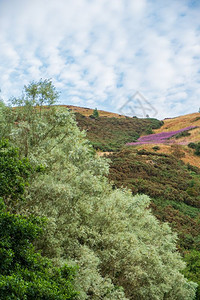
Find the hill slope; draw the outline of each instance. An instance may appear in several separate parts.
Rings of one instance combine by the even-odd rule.
[[[59,105],[59,107],[63,107],[67,108],[71,111],[75,113],[79,113],[84,116],[88,117],[93,114],[93,109],[89,108],[76,106],[70,105]],[[111,118],[109,117],[122,118],[122,119],[127,118],[123,115],[122,115],[115,113],[105,111],[101,110],[98,110],[100,116],[102,117],[106,117]]]
[[[159,141],[157,136],[156,138],[152,135],[145,137],[139,139],[144,140],[152,140],[152,142],[145,142],[141,145],[133,144],[135,148],[137,145],[137,149],[144,149],[151,152],[153,147],[158,146],[157,152],[160,153],[173,154],[176,146],[177,158],[180,159],[186,163],[189,163],[197,167],[200,167],[200,156],[194,155],[194,150],[188,147],[187,145],[192,142],[196,143],[200,141],[200,113],[195,113],[170,119],[165,119],[163,122],[163,126],[159,128],[154,130],[154,134],[162,136],[166,133],[177,131],[181,131],[184,129],[191,128],[190,130],[186,130],[175,136],[173,136],[169,139],[164,141]],[[179,150],[179,155],[177,154]]]
[[[146,134],[150,133],[154,129],[158,128],[162,126],[163,122],[156,119],[147,118],[147,119],[130,118],[130,117],[121,118],[101,116],[101,115],[97,118],[93,118],[87,117],[79,113],[75,113],[76,118],[79,128],[86,130],[87,136],[91,142],[95,149],[99,149],[102,151],[117,151],[128,142],[132,142],[137,140],[141,134]]]
[[[109,177],[117,187],[122,186],[130,188],[132,191],[133,195],[140,193],[149,195],[153,202],[151,206],[155,214],[160,220],[169,222],[178,233],[180,238],[179,245],[182,249],[198,249],[200,245],[198,240],[198,236],[200,231],[200,225],[199,221],[200,217],[200,169],[185,164],[171,155],[161,154],[139,150],[129,148],[118,153],[113,154],[109,156],[112,162],[110,168]]]

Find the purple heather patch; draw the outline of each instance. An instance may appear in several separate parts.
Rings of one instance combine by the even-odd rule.
[[[163,144],[170,143],[174,143],[171,141],[169,141],[170,138],[179,133],[190,130],[198,127],[196,126],[190,126],[179,130],[167,132],[163,132],[156,134],[147,135],[139,138],[137,141],[137,142],[128,143],[125,145],[137,145],[146,144],[165,143]]]

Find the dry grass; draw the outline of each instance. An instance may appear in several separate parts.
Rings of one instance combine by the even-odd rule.
[[[174,139],[175,142],[180,143],[185,143],[186,145],[191,142],[199,142],[200,140],[200,113],[192,113],[194,114],[190,114],[174,118],[164,120],[164,125],[160,128],[153,131],[157,133],[172,131],[178,130],[189,126],[198,126],[199,128],[194,129],[190,131],[190,136],[179,138],[178,140]],[[194,150],[189,148],[186,146],[181,146],[182,150],[185,154],[185,157],[181,158],[185,163],[190,163],[190,164],[195,166],[200,167],[200,157],[194,155]],[[163,153],[170,154],[172,153],[172,149],[170,145],[165,145],[159,144],[160,150],[156,151],[159,153]],[[142,145],[138,147],[141,148],[151,151],[153,146],[156,146],[151,144],[152,145]]]
[[[194,150],[189,148],[186,146],[184,146],[180,145],[182,153],[183,151],[185,155],[183,158],[180,159],[185,163],[188,163],[197,167],[200,167],[200,157],[197,156],[193,154]],[[155,152],[159,153],[172,154],[173,149],[172,149],[171,145],[155,144],[156,145],[152,144],[150,145],[144,144],[146,145],[141,145],[137,146],[137,149],[144,149],[148,151],[154,151],[152,148],[155,146],[159,146],[160,149]]]
[[[93,109],[82,107],[75,106],[69,105],[58,105],[61,107],[65,107],[72,110],[73,112],[77,112],[87,117],[88,117],[93,114]],[[101,110],[98,110],[100,118],[101,117],[108,117],[112,118],[110,117],[121,118],[125,118],[125,116],[124,115],[120,115],[118,114],[105,111]]]
[[[108,156],[114,153],[115,152],[107,152],[97,151],[97,155],[101,157],[104,156]]]
[[[177,118],[167,119],[164,120],[164,125],[160,128],[154,131],[156,133],[164,132],[173,131],[188,127],[189,126],[198,126],[200,127],[200,113],[192,113],[194,114],[190,114],[178,117]],[[200,141],[200,128],[195,129],[190,131],[191,135],[185,138],[180,138],[179,141],[182,142],[196,142]]]

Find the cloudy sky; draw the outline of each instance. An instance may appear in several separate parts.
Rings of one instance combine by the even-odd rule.
[[[198,111],[200,106],[200,1],[183,0],[42,0],[0,0],[0,79],[1,97],[5,102],[12,96],[19,96],[24,85],[32,81],[38,81],[42,78],[51,78],[54,84],[61,93],[59,103],[102,109],[117,112],[123,107],[128,115],[128,110],[137,110],[138,105],[146,109],[144,113],[160,118],[171,117]],[[140,92],[142,96],[132,98],[136,91]]]

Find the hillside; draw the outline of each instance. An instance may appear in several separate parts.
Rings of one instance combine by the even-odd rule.
[[[148,151],[151,151],[153,147],[157,146],[157,153],[163,153],[170,154],[174,153],[174,150],[176,147],[177,157],[187,164],[188,163],[197,167],[200,167],[200,156],[194,155],[195,151],[187,146],[190,143],[198,143],[200,140],[200,113],[195,113],[182,116],[176,118],[168,119],[163,120],[163,126],[159,128],[154,130],[154,134],[149,135],[140,137],[136,143],[132,143],[132,146],[137,147],[137,149],[144,149]],[[177,132],[176,136],[171,134]],[[167,136],[168,137],[163,139],[163,136]]]
[[[172,228],[178,235],[178,242],[177,246],[187,262],[187,276],[198,283],[200,280],[196,265],[198,266],[200,245],[199,239],[200,227],[200,170],[200,156],[194,155],[194,149],[189,148],[187,145],[192,142],[196,142],[200,141],[200,114],[196,113],[171,119],[165,119],[163,123],[153,120],[153,125],[151,119],[124,118],[125,119],[110,118],[95,120],[76,114],[78,124],[81,128],[87,130],[87,136],[97,149],[112,151],[104,154],[109,156],[110,162],[110,171],[108,176],[113,185],[113,190],[117,187],[127,187],[131,190],[133,195],[140,194],[145,194],[151,197],[150,209],[160,222],[168,222]],[[134,142],[147,139],[151,141],[152,138],[158,139],[155,143],[146,143],[140,144],[140,142],[134,146],[127,146],[126,141]],[[164,135],[167,139],[158,143],[158,142]],[[103,155],[103,152],[98,152],[98,155]],[[197,299],[198,299],[200,292],[199,289]],[[151,125],[160,127],[156,128]],[[134,132],[134,136],[130,135]]]
[[[193,154],[195,151],[186,145],[191,142],[197,142],[200,135],[200,117],[199,113],[192,114],[171,119],[166,119],[162,122],[155,119],[121,118],[115,118],[111,113],[109,117],[101,116],[95,119],[79,113],[83,108],[77,109],[76,118],[79,128],[87,130],[87,136],[95,148],[104,151],[112,151],[105,153],[111,159],[109,178],[113,182],[114,186],[120,187],[121,186],[131,188],[133,195],[142,193],[149,195],[152,200],[151,208],[158,219],[169,222],[179,235],[179,247],[184,251],[187,249],[199,249],[198,235],[200,230],[199,220],[200,216],[200,168],[200,157]],[[153,143],[145,142],[141,144],[135,141],[148,141],[156,137],[165,135],[166,132],[166,141]],[[135,142],[128,146],[125,145],[127,140]],[[175,133],[169,138],[171,132]],[[100,156],[104,154],[97,152]]]
[[[134,195],[138,193],[146,194],[150,196],[152,200],[151,209],[152,207],[154,213],[159,220],[169,222],[174,229],[178,232],[180,240],[179,241],[179,245],[182,250],[191,249],[199,249],[200,246],[198,238],[200,230],[200,169],[185,164],[171,155],[161,154],[154,151],[149,152],[144,150],[137,150],[130,147],[126,150],[122,150],[121,152],[113,154],[109,156],[112,162],[110,168],[109,179],[112,180],[114,185],[118,187],[128,187]]]
[[[78,113],[84,116],[88,117],[93,114],[93,109],[89,108],[82,107],[70,105],[59,105],[59,107],[65,107],[69,109],[71,111],[75,113]],[[98,110],[100,116],[102,117],[106,117],[111,118],[109,117],[113,118],[111,117],[118,118],[123,118],[121,119],[127,118],[123,115],[122,115],[115,113],[105,111],[101,110]]]
[[[98,149],[102,151],[117,151],[123,146],[127,143],[135,141],[143,134],[147,134],[152,132],[152,130],[156,129],[162,126],[163,122],[156,119],[146,118],[148,119],[129,118],[131,117],[120,118],[111,116],[109,117],[103,116],[99,113],[100,117],[96,118],[87,117],[79,113],[75,113],[77,123],[81,130],[86,129],[87,137],[91,142],[95,149]]]
[[[193,126],[200,126],[200,113],[192,113],[194,114],[190,114],[182,116],[181,116],[174,118],[165,119],[163,120],[164,124],[163,124],[162,128],[155,130],[155,133],[159,133],[163,131],[167,131],[178,130],[192,125]],[[196,131],[193,131],[189,139],[189,141],[198,141],[200,138],[200,132]]]

